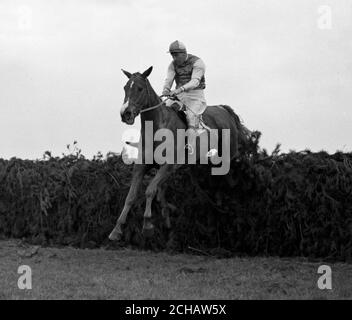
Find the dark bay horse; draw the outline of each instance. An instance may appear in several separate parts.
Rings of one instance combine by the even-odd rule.
[[[181,129],[187,130],[187,125],[173,108],[167,107],[153,89],[150,84],[148,77],[152,70],[152,66],[144,72],[132,74],[126,71],[122,70],[129,79],[124,88],[125,94],[124,102],[121,111],[121,118],[123,122],[132,125],[139,114],[141,115],[141,132],[139,153],[141,158],[145,159],[149,156],[153,156],[155,151],[164,142],[160,141],[153,141],[151,145],[147,146],[146,127],[148,123],[152,123],[153,137],[159,129],[167,129],[172,133],[174,138],[172,146],[172,152],[175,161],[162,164],[153,163],[134,163],[131,185],[122,211],[113,230],[109,236],[109,240],[120,240],[122,235],[122,226],[126,221],[127,215],[135,201],[144,176],[151,168],[157,167],[158,171],[148,186],[145,193],[146,199],[146,206],[144,215],[143,232],[146,236],[152,236],[154,227],[151,220],[152,214],[151,207],[153,199],[157,196],[162,208],[162,214],[165,219],[167,227],[170,228],[170,223],[168,213],[171,208],[175,209],[175,207],[166,201],[164,183],[173,172],[183,164],[177,163],[176,155],[184,152],[184,144],[178,143],[177,138],[177,132]],[[239,118],[229,106],[223,105],[219,106],[208,106],[202,116],[206,125],[212,129],[227,129],[230,134],[227,141],[222,141],[222,143],[227,142],[229,147],[230,160],[238,156],[238,147],[248,139],[250,132],[241,122]]]

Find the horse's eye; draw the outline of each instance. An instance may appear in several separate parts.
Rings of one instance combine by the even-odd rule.
[[[139,92],[143,90],[143,87],[139,87],[137,88]]]

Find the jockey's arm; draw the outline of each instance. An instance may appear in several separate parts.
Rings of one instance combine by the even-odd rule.
[[[167,72],[167,76],[165,80],[163,89],[162,94],[167,94],[170,92],[175,76],[175,71],[173,63],[171,63],[168,68]]]
[[[183,85],[184,90],[186,91],[194,89],[198,87],[200,83],[201,78],[204,76],[205,72],[205,66],[204,62],[200,59],[199,59],[194,63],[193,68],[191,80],[187,83]]]

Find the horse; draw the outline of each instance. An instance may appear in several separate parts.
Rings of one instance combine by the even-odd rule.
[[[141,133],[139,142],[141,159],[145,159],[149,156],[152,156],[157,148],[164,142],[155,140],[149,147],[146,146],[148,138],[145,133],[148,122],[152,124],[152,132],[154,136],[159,129],[168,129],[177,140],[184,139],[177,136],[177,131],[181,129],[187,130],[187,124],[177,111],[171,107],[166,107],[165,103],[156,93],[149,82],[148,77],[151,73],[153,68],[152,66],[142,73],[137,72],[132,74],[122,69],[122,72],[127,76],[128,80],[124,87],[125,95],[123,103],[120,111],[122,123],[123,122],[129,125],[133,125],[136,118],[140,114],[141,122]],[[176,207],[166,201],[164,184],[173,172],[185,163],[167,162],[160,164],[153,161],[150,163],[135,163],[132,172],[132,179],[129,191],[122,211],[118,218],[115,226],[109,236],[110,240],[120,240],[123,234],[122,227],[125,224],[127,216],[136,199],[145,174],[152,168],[157,168],[158,170],[148,186],[145,193],[146,201],[143,224],[143,235],[150,238],[153,234],[154,226],[152,222],[152,212],[151,208],[153,200],[156,196],[160,203],[162,215],[165,220],[167,228],[171,228],[169,214],[170,209],[175,211]],[[239,145],[245,144],[251,132],[242,123],[231,107],[224,105],[208,106],[202,115],[203,120],[209,128],[219,130],[226,129],[230,131],[229,142],[230,160],[239,156]],[[174,155],[184,152],[184,145],[180,141],[176,141],[172,146]],[[199,161],[200,154],[196,157]],[[220,141],[222,137],[218,137]]]

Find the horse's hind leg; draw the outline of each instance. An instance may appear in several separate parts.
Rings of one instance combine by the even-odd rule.
[[[170,217],[169,215],[170,211],[174,211],[177,209],[176,206],[172,205],[172,204],[167,202],[165,195],[166,189],[165,183],[158,186],[157,200],[160,202],[161,207],[161,211],[163,218],[164,218],[166,227],[169,229],[171,228]]]
[[[154,229],[154,227],[151,221],[152,214],[151,209],[152,202],[158,191],[158,187],[164,183],[170,175],[179,165],[164,164],[157,172],[155,176],[148,186],[146,192],[146,207],[144,215],[143,232],[147,237],[152,236]]]
[[[146,165],[134,165],[133,171],[133,175],[131,185],[122,211],[112,232],[110,233],[109,238],[111,240],[120,240],[122,235],[122,230],[121,226],[125,223],[128,213],[137,197],[139,188],[143,179],[146,169]]]

